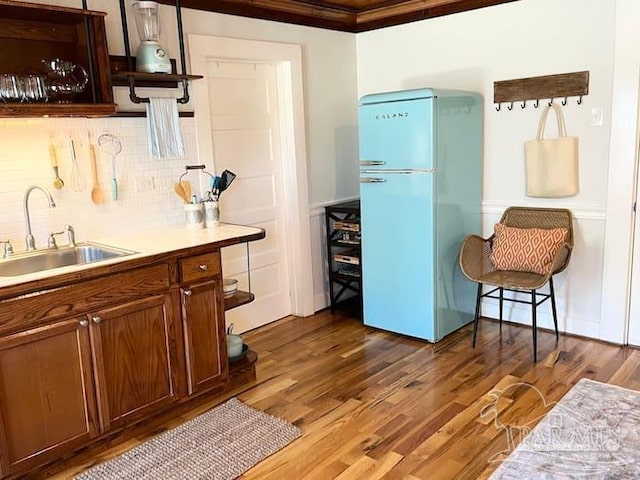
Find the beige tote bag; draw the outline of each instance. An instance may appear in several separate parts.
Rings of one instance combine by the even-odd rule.
[[[551,106],[546,106],[542,113],[539,123],[536,140],[525,141],[526,191],[527,196],[534,197],[555,198],[572,196],[577,194],[579,190],[578,151],[578,138],[566,136],[566,129],[563,115],[559,106],[552,102]],[[559,137],[548,139],[543,138],[546,121],[551,107],[553,107],[557,117]]]

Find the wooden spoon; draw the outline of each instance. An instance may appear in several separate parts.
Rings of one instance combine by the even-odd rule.
[[[92,171],[93,181],[93,187],[91,191],[91,198],[94,204],[102,204],[104,201],[104,195],[100,187],[97,174],[97,170],[95,152],[93,144],[89,144],[90,159]]]
[[[190,182],[187,180],[181,180],[180,184],[184,192],[184,196],[186,204],[191,202],[192,192],[192,188]]]
[[[189,203],[189,201],[185,194],[184,189],[183,189],[181,184],[180,183],[176,183],[175,185],[174,183],[174,191],[184,202],[185,203]]]

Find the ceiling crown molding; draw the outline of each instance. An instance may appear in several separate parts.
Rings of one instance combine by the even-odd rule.
[[[302,25],[355,33],[431,18],[512,2],[518,0],[181,0],[181,7],[187,8]],[[158,0],[159,3],[175,5],[175,0]]]

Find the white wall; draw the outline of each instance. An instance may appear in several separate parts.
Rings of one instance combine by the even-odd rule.
[[[616,2],[609,0],[522,0],[512,3],[360,34],[357,38],[358,60],[358,94],[432,86],[480,91],[486,98],[483,190],[484,233],[488,235],[504,208],[513,204],[570,208],[575,214],[576,244],[570,267],[556,280],[561,328],[568,332],[600,338],[605,321],[601,316],[606,208],[616,24]],[[523,111],[517,104],[511,112],[504,107],[496,113],[493,102],[493,81],[578,71],[590,70],[590,91],[580,107],[573,97],[564,109],[568,133],[580,137],[580,194],[566,199],[534,199],[525,196],[523,142],[534,137],[540,113],[530,102]],[[512,320],[530,323],[530,309],[517,306],[506,313]],[[591,107],[604,109],[604,127],[589,127]],[[497,316],[495,305],[488,303],[483,307],[486,315]],[[540,324],[551,327],[550,315],[541,315]],[[549,134],[556,135],[553,127]]]

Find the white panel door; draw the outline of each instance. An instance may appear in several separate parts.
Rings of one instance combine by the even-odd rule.
[[[223,249],[223,269],[225,277],[238,278],[242,291],[250,288],[256,297],[254,302],[227,312],[227,325],[234,323],[234,332],[240,333],[291,314],[290,285],[288,271],[284,221],[281,144],[276,66],[270,63],[254,63],[208,60],[206,71],[211,131],[215,168],[218,175],[226,168],[237,175],[229,189],[220,195],[221,221],[260,227],[266,230],[266,239],[250,244],[250,279],[247,272],[247,252],[245,244]]]

